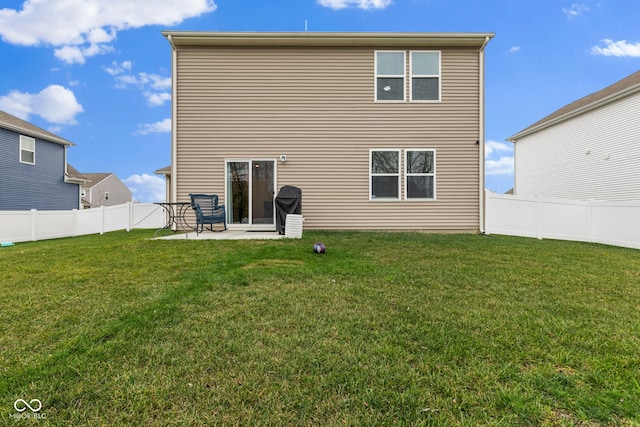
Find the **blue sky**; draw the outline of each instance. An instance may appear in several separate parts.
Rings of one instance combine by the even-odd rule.
[[[0,6],[0,108],[78,144],[69,150],[69,163],[84,173],[113,172],[131,188],[137,201],[161,201],[164,197],[164,180],[152,172],[170,164],[171,50],[161,30],[242,31],[305,31],[328,32],[340,31],[425,32],[496,32],[486,51],[486,187],[493,192],[504,192],[513,186],[513,147],[505,139],[566,104],[605,87],[640,69],[640,7],[632,0],[271,0],[2,0]]]

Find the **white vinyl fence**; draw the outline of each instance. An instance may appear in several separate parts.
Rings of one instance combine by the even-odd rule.
[[[640,249],[640,201],[584,201],[496,194],[486,191],[486,222],[485,231],[489,234],[498,234],[529,237],[590,242]]]
[[[121,230],[130,230],[136,228],[162,228],[166,222],[166,213],[161,206],[149,203],[126,203],[121,205],[88,209],[84,210],[60,211],[33,210],[27,211],[0,211],[0,242],[16,242],[33,241],[91,234],[101,234],[112,231]]]

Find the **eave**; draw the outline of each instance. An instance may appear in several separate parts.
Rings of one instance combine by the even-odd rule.
[[[66,183],[77,184],[81,185],[88,182],[88,180],[79,178],[72,177],[66,174],[65,174],[64,178],[64,182]]]
[[[50,134],[43,133],[32,129],[28,129],[20,126],[16,126],[9,123],[4,122],[0,122],[0,127],[26,136],[32,137],[66,146],[75,146],[76,144],[63,138]]]
[[[520,139],[560,123],[602,107],[622,99],[640,92],[640,84],[636,84],[605,97],[598,99],[595,101],[548,120],[543,119],[506,139],[509,142],[515,143]]]
[[[417,47],[473,47],[482,49],[490,39],[494,37],[495,33],[363,33],[353,32],[349,33],[291,32],[210,32],[188,31],[163,31],[162,33],[174,47],[187,46],[242,46],[265,47],[363,47],[367,46],[384,47],[404,47],[408,46]]]

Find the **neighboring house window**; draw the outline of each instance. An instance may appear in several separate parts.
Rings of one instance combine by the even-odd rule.
[[[435,199],[435,150],[406,149],[405,154],[405,199]]]
[[[35,140],[36,139],[20,135],[20,162],[25,163],[31,164],[35,164]]]
[[[412,51],[410,54],[410,67],[411,101],[440,101],[440,52],[436,51]]]
[[[405,101],[405,51],[377,51],[375,57],[376,91],[376,101]]]
[[[370,199],[386,199],[399,200],[400,196],[400,150],[370,150]]]

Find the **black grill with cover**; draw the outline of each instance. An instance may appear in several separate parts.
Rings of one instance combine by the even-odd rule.
[[[276,213],[276,228],[279,234],[285,234],[285,226],[287,214],[301,214],[302,194],[301,189],[293,186],[285,185],[279,191],[275,201]]]

